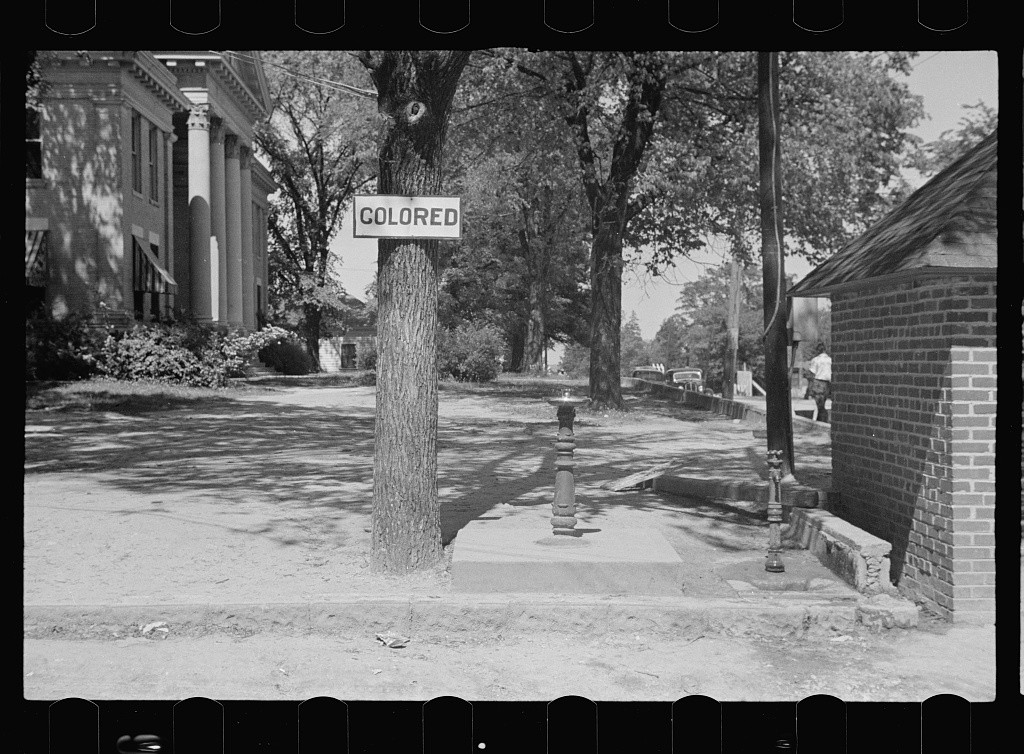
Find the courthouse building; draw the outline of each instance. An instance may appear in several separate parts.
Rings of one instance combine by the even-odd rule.
[[[269,115],[269,97],[258,52],[62,51],[45,53],[42,75],[47,84],[38,110],[26,110],[26,297],[29,311],[47,310],[57,317],[76,312],[97,323],[125,325],[135,321],[185,319],[249,329],[260,327],[266,306],[268,194],[276,189],[271,177],[252,152],[254,126]]]

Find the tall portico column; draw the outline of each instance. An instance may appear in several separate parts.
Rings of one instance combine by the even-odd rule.
[[[242,234],[241,219],[241,185],[239,154],[239,146],[237,136],[229,134],[225,138],[225,190],[227,249],[227,321],[231,326],[242,327],[242,293],[241,238]]]
[[[216,242],[211,241],[211,273],[215,281],[213,309],[216,321],[225,322],[227,318],[226,215],[225,196],[225,130],[221,119],[213,117],[211,121],[210,171],[211,177],[211,218],[212,232]]]
[[[252,157],[251,148],[242,146],[240,152],[241,268],[243,325],[250,330],[256,330],[254,269],[252,187],[250,161]]]
[[[173,276],[175,268],[174,223],[174,214],[173,201],[174,193],[173,180],[174,176],[173,163],[173,145],[177,140],[177,136],[170,132],[165,139],[165,162],[164,179],[162,189],[165,199],[165,234],[164,246],[168,272]]]
[[[187,121],[188,139],[188,178],[191,273],[190,278],[192,315],[200,322],[210,322],[212,318],[210,239],[211,229],[210,202],[210,151],[208,105],[192,107]]]

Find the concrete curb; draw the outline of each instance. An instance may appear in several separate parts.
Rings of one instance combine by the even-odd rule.
[[[768,503],[768,481],[739,481],[722,479],[682,477],[673,475],[663,475],[652,480],[651,487],[654,491],[682,496]],[[828,501],[828,493],[817,489],[794,483],[784,483],[782,485],[783,505],[804,508],[813,508],[824,507]]]
[[[793,510],[790,516],[785,537],[790,540],[799,542],[800,546],[813,552],[821,562],[863,594],[874,595],[893,590],[889,583],[891,543],[871,534],[825,510]]]
[[[393,631],[422,639],[462,634],[509,636],[540,632],[592,636],[629,632],[678,638],[709,636],[799,636],[812,631],[832,632],[852,629],[859,623],[878,629],[915,627],[917,622],[902,603],[885,594],[868,599],[793,591],[775,592],[758,591],[731,598],[546,595],[447,595],[443,597],[380,598],[366,597],[337,601],[262,604],[94,605],[37,605],[24,607],[24,639],[123,639],[142,636],[143,625],[164,623],[144,634],[148,639],[187,638],[215,634],[239,637],[265,632],[289,635],[321,634],[372,637],[378,632]]]
[[[766,411],[758,407],[739,401],[731,400],[660,383],[637,379],[636,384],[642,390],[649,392],[656,397],[664,398],[691,408],[706,410],[735,419],[746,420],[763,427],[766,422]],[[794,414],[793,419],[794,430],[798,428],[811,432],[831,432],[830,423],[820,422]]]

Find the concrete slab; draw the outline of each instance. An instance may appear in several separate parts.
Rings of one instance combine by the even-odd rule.
[[[455,540],[451,566],[452,592],[493,593],[525,593],[682,595],[683,564],[679,556],[660,532],[649,528],[621,528],[587,529],[581,537],[552,536],[549,529],[533,525],[492,525],[484,521],[474,521],[459,531]]]
[[[719,478],[708,476],[703,478],[670,474],[663,474],[652,480],[651,487],[654,491],[681,496],[767,503],[769,495],[768,482]],[[794,482],[783,482],[782,487],[783,507],[815,508],[823,507],[827,499],[827,492]]]
[[[834,576],[829,570],[806,551],[783,550],[782,557],[785,571],[780,573],[767,572],[764,567],[766,558],[762,556],[725,565],[715,568],[716,574],[728,582],[736,591],[757,590],[780,592],[807,592],[823,596],[855,598],[859,596],[855,590]]]

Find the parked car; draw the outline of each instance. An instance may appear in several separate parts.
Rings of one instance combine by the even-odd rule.
[[[653,366],[639,366],[632,368],[630,376],[635,379],[641,379],[654,382],[661,382],[665,380],[665,375],[663,371],[657,367]]]
[[[704,392],[703,374],[701,369],[688,367],[686,368],[676,368],[666,371],[664,378],[668,383],[699,392]]]

